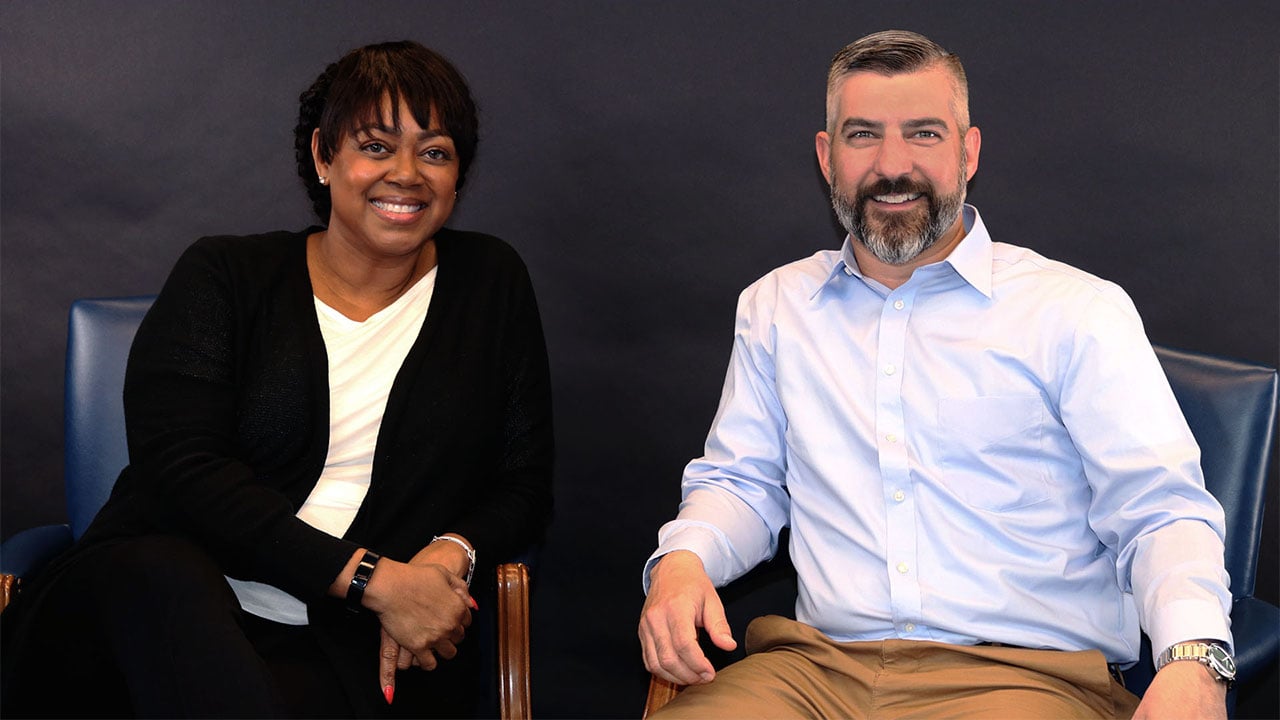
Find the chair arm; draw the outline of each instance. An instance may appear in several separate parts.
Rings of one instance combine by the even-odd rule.
[[[1243,597],[1234,602],[1231,615],[1232,630],[1237,668],[1237,682],[1246,682],[1262,674],[1277,658],[1280,653],[1280,608],[1265,601],[1252,597]]]
[[[72,545],[73,539],[69,524],[39,526],[18,532],[0,544],[0,572],[21,577],[29,576],[37,569],[41,567],[54,557]]]
[[[529,567],[523,563],[505,563],[497,566],[498,669],[500,717],[506,720],[528,720],[531,716],[530,691],[529,589]]]
[[[5,573],[0,575],[0,611],[3,611],[8,605],[12,597],[18,590],[19,578],[10,574]]]
[[[662,679],[655,675],[651,675],[647,698],[643,713],[642,720],[661,708],[677,696],[683,687]]]

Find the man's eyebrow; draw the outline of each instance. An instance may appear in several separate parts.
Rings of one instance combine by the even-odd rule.
[[[909,120],[903,123],[903,127],[907,129],[936,128],[935,127],[947,128],[947,124],[944,119],[932,117],[921,118]]]
[[[856,128],[862,128],[874,130],[882,130],[885,124],[860,117],[849,117],[842,124],[842,130],[847,131]]]

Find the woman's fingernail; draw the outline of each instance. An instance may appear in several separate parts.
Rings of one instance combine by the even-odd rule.
[[[473,611],[478,611],[479,607],[477,601],[472,597],[468,597],[468,603],[470,607]]]
[[[392,704],[394,695],[394,686],[389,684],[383,687],[383,691],[387,704]]]

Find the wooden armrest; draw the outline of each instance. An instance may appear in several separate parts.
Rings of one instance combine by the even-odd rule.
[[[13,575],[5,573],[0,575],[0,611],[7,607],[10,602],[11,598],[18,590],[20,579]]]
[[[497,599],[499,698],[500,717],[506,720],[528,720],[531,716],[530,691],[529,597],[529,569],[524,563],[507,563],[497,566]]]
[[[650,714],[657,711],[677,696],[683,687],[662,679],[652,674],[642,718],[648,718]]]

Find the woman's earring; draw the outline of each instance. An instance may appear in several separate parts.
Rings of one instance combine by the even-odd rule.
[[[323,185],[328,185],[328,180],[327,176],[319,176],[318,179],[320,184]]]

